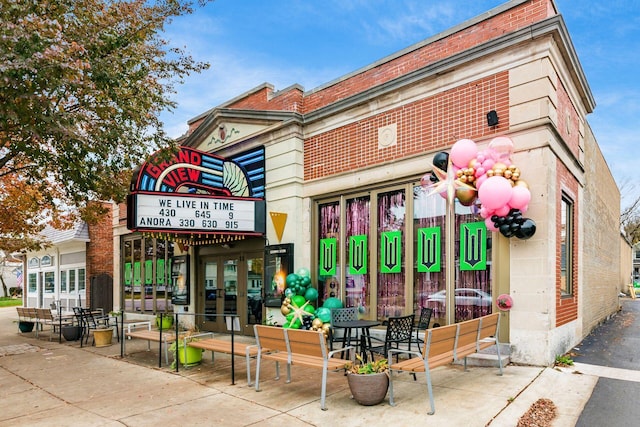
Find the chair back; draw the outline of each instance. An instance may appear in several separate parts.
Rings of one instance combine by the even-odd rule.
[[[86,308],[80,308],[80,311],[85,325],[90,328],[95,330],[98,326],[98,325],[90,309]]]
[[[383,354],[387,354],[388,349],[393,348],[399,348],[399,344],[406,344],[410,347],[412,339],[412,334],[415,317],[414,313],[409,315],[397,317],[389,317],[387,321],[387,328],[385,340],[384,350]]]
[[[331,309],[331,326],[336,322],[351,321],[358,320],[357,309],[356,307],[351,307],[347,308],[335,308]]]
[[[420,316],[418,322],[416,326],[416,332],[420,330],[425,330],[429,328],[430,322],[432,316],[433,310],[432,308],[424,307],[422,307],[420,312]]]

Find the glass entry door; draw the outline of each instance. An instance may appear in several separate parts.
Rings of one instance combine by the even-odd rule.
[[[231,327],[231,319],[226,319],[225,315],[239,315],[234,320],[237,334],[253,335],[253,324],[262,323],[263,301],[263,284],[262,255],[251,256],[239,255],[211,256],[206,256],[202,258],[199,287],[204,291],[197,294],[202,297],[204,308],[197,311],[204,314],[204,319],[200,325],[201,330],[227,333]]]
[[[238,266],[239,262],[237,257],[227,258],[217,257],[215,258],[206,258],[203,262],[202,272],[204,277],[204,323],[202,329],[210,331],[225,332],[227,329],[224,314],[234,315],[238,314]]]

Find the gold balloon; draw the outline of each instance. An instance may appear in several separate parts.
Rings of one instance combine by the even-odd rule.
[[[328,333],[330,330],[330,323],[324,323],[322,326],[322,328],[323,332]]]
[[[474,169],[477,167],[479,162],[478,161],[476,158],[474,158],[470,160],[468,164],[468,167]]]
[[[512,171],[507,169],[507,170],[504,171],[504,177],[507,179],[511,179],[511,178],[513,174],[513,172]]]
[[[515,184],[517,186],[522,186],[528,189],[529,189],[529,186],[527,182],[521,179],[518,179]]]
[[[287,315],[291,312],[291,310],[287,305],[283,304],[281,307],[281,313],[286,316]]]
[[[494,176],[494,171],[491,169],[486,171],[486,175],[487,177],[491,177]]]
[[[508,168],[507,167],[504,163],[498,162],[496,162],[493,166],[492,168],[494,171],[498,169],[504,170]]]
[[[317,318],[314,318],[312,322],[312,327],[317,328],[315,329],[322,328],[323,324],[323,322],[321,319]]]
[[[456,196],[460,202],[464,206],[470,206],[475,201],[477,194],[476,190],[471,188],[463,187],[459,187],[461,188],[456,189]]]

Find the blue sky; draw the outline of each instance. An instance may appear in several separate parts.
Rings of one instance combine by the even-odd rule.
[[[272,83],[277,91],[297,83],[309,90],[363,67],[491,9],[505,2],[498,0],[253,0],[217,0],[191,15],[177,19],[168,27],[168,37],[173,45],[184,46],[195,59],[210,62],[212,67],[204,73],[187,77],[184,84],[177,86],[177,108],[173,113],[162,115],[169,136],[178,137],[186,131],[188,120],[265,82]],[[640,68],[640,1],[556,0],[556,4],[566,23],[572,40],[596,102],[595,111],[587,117],[612,172],[622,191],[624,206],[640,195],[638,179],[639,147],[640,85],[637,78]]]

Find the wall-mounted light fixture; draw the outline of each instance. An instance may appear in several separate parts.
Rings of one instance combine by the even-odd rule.
[[[496,126],[498,123],[498,116],[496,111],[494,110],[492,110],[488,112],[486,116],[487,118],[487,123],[489,127]]]

